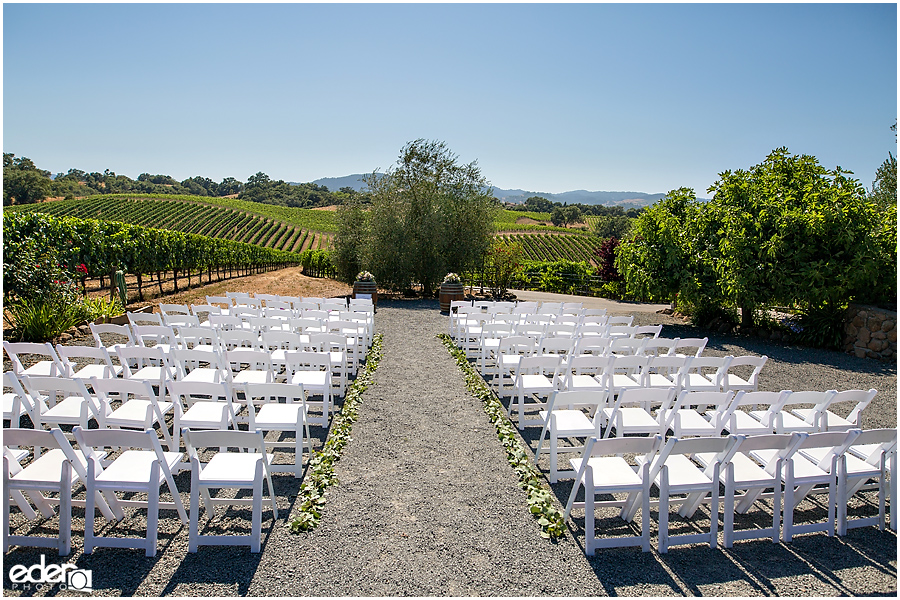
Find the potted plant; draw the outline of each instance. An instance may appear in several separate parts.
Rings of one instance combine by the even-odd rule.
[[[357,274],[356,279],[353,285],[353,298],[357,298],[359,294],[369,295],[372,299],[373,305],[377,305],[377,284],[374,275],[367,271],[363,271]]]
[[[465,300],[464,289],[460,276],[452,272],[447,274],[444,278],[440,288],[439,297],[440,311],[449,313],[452,300]]]

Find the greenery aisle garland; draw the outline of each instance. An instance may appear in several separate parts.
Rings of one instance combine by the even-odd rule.
[[[326,488],[339,482],[334,474],[334,464],[340,457],[343,448],[351,439],[350,435],[353,423],[358,417],[358,406],[362,400],[362,395],[372,382],[373,376],[382,355],[382,334],[377,334],[366,356],[365,366],[347,389],[342,409],[334,418],[328,437],[321,451],[313,451],[298,497],[299,510],[290,523],[290,528],[295,533],[312,530],[319,524],[321,516],[320,509],[325,504]]]
[[[464,352],[457,347],[450,336],[446,334],[437,335],[455,359],[460,369],[464,373],[468,390],[482,401],[484,411],[496,428],[498,437],[506,449],[508,461],[518,475],[521,487],[526,490],[530,512],[537,518],[542,529],[541,535],[546,538],[562,537],[565,532],[565,523],[562,512],[553,506],[551,493],[542,483],[542,476],[533,465],[530,456],[522,444],[513,425],[506,417],[506,411],[499,399],[477,371],[468,361]]]

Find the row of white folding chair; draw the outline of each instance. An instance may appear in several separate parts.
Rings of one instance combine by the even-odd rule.
[[[494,338],[520,334],[532,335],[537,337],[556,336],[582,337],[587,336],[614,337],[634,337],[640,335],[651,335],[658,338],[662,326],[650,326],[634,327],[629,323],[634,317],[598,317],[603,322],[591,322],[580,319],[568,320],[562,317],[558,318],[547,315],[493,315],[486,313],[464,313],[451,328],[451,335],[461,348],[469,349],[483,338],[487,328],[490,337]]]
[[[171,328],[163,326],[136,326],[129,341],[136,339],[140,346],[151,341],[168,355],[175,349],[197,348],[209,352],[215,351],[219,353],[241,347],[263,350],[272,353],[275,364],[284,367],[283,350],[331,351],[340,394],[342,395],[350,376],[356,373],[365,353],[364,324],[350,321],[317,322],[308,327],[309,335],[274,329],[257,331],[253,330],[186,327],[179,328],[177,336]],[[96,344],[102,345],[101,332],[128,334],[132,332],[125,326],[108,325],[92,326]],[[85,357],[91,351],[77,346],[67,350],[71,355]],[[122,344],[113,344],[108,348],[114,352]],[[103,363],[103,356],[96,356],[97,363]],[[119,369],[118,365],[112,365],[107,356],[106,364]],[[124,331],[115,328],[125,328]]]
[[[888,463],[896,469],[896,430],[852,431],[848,432],[802,433],[751,436],[735,435],[717,438],[670,438],[664,445],[662,436],[603,439],[592,437],[586,443],[583,457],[570,460],[577,479],[566,506],[566,518],[576,506],[585,508],[585,552],[592,555],[598,547],[638,545],[649,552],[650,490],[654,484],[659,490],[659,551],[664,554],[673,540],[683,543],[707,542],[713,548],[717,543],[720,482],[725,486],[724,517],[724,544],[730,548],[735,540],[768,537],[777,543],[781,529],[781,539],[788,543],[797,532],[822,531],[834,536],[836,522],[838,534],[843,535],[849,527],[875,524],[884,529]],[[641,535],[631,538],[596,538],[594,510],[600,506],[617,506],[623,519],[631,523],[638,509],[642,509]],[[710,504],[710,527],[706,532],[670,537],[668,531],[669,505],[675,493],[684,496],[673,500],[681,505],[679,515],[690,518],[701,504]],[[878,479],[879,516],[853,521],[847,518],[847,505],[857,489],[870,478]],[[817,485],[829,494],[826,522],[794,525],[794,511],[800,502]],[[772,527],[734,530],[734,514],[748,512],[765,489],[772,489]],[[856,440],[864,440],[866,448],[873,447],[864,461],[848,454]],[[627,493],[625,500],[596,502],[597,494]],[[576,504],[577,492],[584,486],[585,502]],[[636,464],[629,464],[623,455],[635,455]],[[896,491],[891,472],[892,507]]]
[[[516,403],[519,409],[519,427],[538,423],[524,419],[525,399],[537,396],[539,402],[532,407],[540,407],[540,399],[557,389],[584,390],[606,389],[613,398],[625,390],[651,388],[673,388],[677,391],[710,391],[755,390],[758,385],[758,374],[767,357],[731,357],[703,357],[699,358],[668,356],[657,357],[635,356],[572,355],[567,362],[560,354],[539,355],[510,357],[509,366],[501,360],[498,381],[501,395],[512,395],[516,398],[509,402],[508,415]],[[748,380],[727,371],[735,363],[737,367],[752,363],[755,369]],[[503,376],[508,373],[515,383],[510,391],[502,388]],[[711,366],[717,369],[715,380],[703,373],[703,369]]]
[[[288,431],[298,430],[301,424],[296,410],[302,404],[302,423],[306,428],[313,419],[307,412],[308,403],[322,406],[322,416],[315,422],[326,425],[330,401],[326,388],[328,375],[295,371],[290,383],[277,383],[268,378],[239,378],[216,381],[185,378],[164,380],[157,394],[150,379],[92,379],[85,381],[62,378],[23,377],[23,386],[14,376],[5,380],[14,388],[24,404],[32,408],[28,413],[36,429],[48,426],[77,425],[87,429],[89,421],[94,420],[100,428],[151,429],[159,426],[168,449],[177,449],[180,445],[177,433],[181,427],[204,428],[234,428],[242,408],[246,407],[251,428],[278,429],[271,425],[292,411]],[[286,403],[276,408],[265,406],[264,401],[285,397]],[[321,402],[308,402],[306,387],[323,398]],[[297,448],[310,439],[307,428],[305,436],[298,435],[295,440]],[[173,434],[169,433],[166,416],[172,416]],[[294,470],[299,477],[299,461]]]
[[[497,375],[503,355],[520,356],[539,354],[561,354],[568,360],[577,355],[588,354],[596,355],[675,356],[680,357],[691,356],[700,357],[706,345],[707,338],[643,338],[639,339],[623,338],[609,338],[592,336],[579,338],[557,337],[542,337],[513,335],[499,338],[483,337],[480,346],[480,361],[479,368],[484,375]],[[694,349],[694,353],[686,355],[678,352],[679,349]]]
[[[71,552],[71,505],[76,504],[85,506],[85,554],[91,554],[96,547],[143,548],[148,558],[156,555],[159,510],[175,509],[182,523],[189,523],[189,551],[196,552],[198,545],[223,544],[250,545],[252,553],[260,551],[263,480],[267,483],[274,519],[278,518],[271,475],[272,455],[267,453],[262,431],[183,431],[192,474],[190,515],[189,519],[173,477],[184,456],[180,451],[163,451],[154,431],[88,430],[76,427],[73,433],[81,448],[74,449],[59,430],[8,430],[4,441],[35,448],[35,459],[23,467],[4,446],[4,520],[3,541],[4,553],[12,544],[42,547],[57,547],[61,557]],[[213,504],[252,504],[251,534],[247,536],[203,536],[199,534],[199,516],[201,495],[209,518],[213,515]],[[10,496],[30,520],[38,516],[29,501],[34,502],[45,518],[54,515],[52,504],[59,505],[59,537],[10,535]],[[110,521],[125,519],[125,506],[145,507],[147,511],[146,538],[100,536],[95,534],[95,506]],[[251,499],[212,499],[209,493],[210,488],[252,489]],[[72,501],[72,490],[79,481],[86,487],[86,501]],[[199,449],[220,447],[209,462],[201,463]],[[165,483],[172,498],[172,502],[160,502],[160,488]],[[223,447],[239,448],[239,453],[221,452]],[[134,493],[146,494],[147,500],[134,500]],[[58,497],[44,496],[47,491],[57,492]],[[112,453],[118,453],[114,460],[103,460]],[[119,497],[117,492],[131,495],[130,499]]]

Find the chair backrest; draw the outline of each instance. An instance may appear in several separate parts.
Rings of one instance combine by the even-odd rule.
[[[862,430],[858,436],[853,440],[852,446],[857,447],[865,446],[867,451],[865,461],[870,464],[877,465],[882,453],[887,453],[896,452],[897,448],[897,428],[884,428],[880,429]]]
[[[556,391],[550,394],[546,410],[550,412],[570,406],[575,406],[587,408],[590,415],[596,415],[600,410],[606,406],[608,398],[608,393],[604,390],[580,390],[578,391]],[[597,430],[595,435],[599,435],[599,420],[596,422]]]
[[[77,366],[75,359],[80,358],[85,359],[90,359],[105,366],[104,377],[114,377],[116,372],[113,365],[108,350],[102,346],[64,346],[61,344],[57,344],[57,353],[65,368],[64,377],[73,377]]]
[[[653,338],[658,338],[660,334],[662,329],[662,324],[652,325],[640,326],[636,327],[633,333],[633,337],[644,336],[649,336]]]
[[[153,390],[152,384],[148,380],[117,379],[92,379],[91,386],[94,392],[100,395],[109,403],[115,400],[126,402],[130,397],[154,401],[158,400],[158,396]],[[161,394],[165,395],[165,390],[161,390]]]
[[[607,354],[612,340],[608,338],[596,336],[587,336],[577,340],[573,351],[574,355],[583,354],[603,355]]]
[[[680,338],[663,338],[658,337],[654,338],[644,338],[644,344],[640,353],[652,356],[674,355],[676,346]]]
[[[286,320],[272,317],[250,317],[249,322],[251,330],[258,332],[273,330],[282,330],[286,327],[290,327],[290,323]]]
[[[642,355],[646,339],[637,339],[626,337],[620,337],[616,338],[611,338],[609,352],[617,355],[626,356],[635,356]]]
[[[561,313],[562,307],[562,302],[544,302],[542,301],[535,314],[552,315],[557,315]]]
[[[303,343],[300,334],[293,331],[279,331],[266,331],[261,334],[263,349],[273,350],[278,349],[286,349],[299,350],[303,348]]]
[[[498,351],[503,354],[510,354],[529,355],[534,353],[537,349],[537,341],[533,338],[525,336],[519,336],[515,335],[501,339]]]
[[[572,324],[554,323],[547,324],[545,331],[545,336],[552,337],[563,337],[573,339],[576,331],[576,326]]]
[[[576,375],[588,374],[593,375],[601,375],[605,369],[610,359],[608,356],[597,354],[574,354],[569,357],[567,365],[567,372]]]
[[[216,314],[210,313],[208,317],[208,321],[211,327],[220,331],[241,329],[243,321],[239,317],[230,315]]]
[[[611,359],[608,364],[608,373],[612,374],[620,372],[625,373],[638,373],[643,376],[649,364],[650,357],[633,355],[624,356],[611,355]]]
[[[165,325],[175,328],[179,328],[183,326],[192,327],[199,327],[200,325],[199,317],[192,315],[178,313],[180,314],[163,314],[163,320]]]
[[[317,352],[341,351],[346,352],[348,345],[347,337],[343,335],[335,333],[315,333],[309,335],[309,346]]]
[[[102,426],[104,422],[105,412],[102,408],[102,401],[94,397],[88,392],[84,383],[81,379],[73,379],[62,377],[21,376],[20,380],[24,388],[30,395],[35,405],[41,409],[46,405],[51,408],[57,403],[69,397],[79,397],[84,400],[88,411],[98,422]]]
[[[706,437],[684,438],[671,437],[655,456],[650,468],[650,479],[655,479],[669,458],[676,455],[713,454],[722,463],[727,462],[727,457],[735,452],[746,436],[731,435],[723,437]]]
[[[266,471],[268,473],[269,467],[262,430],[248,431],[224,430],[192,430],[185,428],[182,433],[188,455],[192,462],[200,460],[199,449],[210,448],[220,448],[224,447],[235,448],[261,454]]]
[[[207,304],[212,305],[224,304],[226,308],[230,308],[234,304],[230,298],[226,296],[211,296],[207,295],[206,300]]]
[[[170,316],[174,314],[189,315],[191,314],[189,307],[185,304],[174,304],[160,303],[159,305],[160,311],[163,317]]]
[[[143,431],[139,431],[123,429],[86,429],[76,426],[73,431],[74,436],[87,459],[94,464],[96,474],[102,473],[103,469],[100,453],[96,452],[98,448],[115,448],[138,449],[153,451],[156,455],[160,470],[167,473],[167,478],[171,477],[158,436],[154,430],[149,428]]]
[[[255,293],[254,296],[257,299],[265,303],[265,307],[269,305],[269,301],[277,301],[278,297],[277,295],[262,293]]]
[[[700,357],[705,349],[708,342],[708,337],[702,338],[679,338],[676,343],[674,349],[674,353],[678,353],[678,350],[682,348],[697,348],[692,356]]]
[[[306,402],[306,394],[301,384],[283,383],[274,382],[270,383],[246,383],[235,385],[235,391],[242,391],[246,400],[254,405],[258,405],[268,403],[278,403],[282,399],[289,404],[301,404],[305,406]]]
[[[834,473],[831,469],[832,461],[844,454],[862,432],[858,429],[852,429],[848,431],[819,432],[809,434],[807,438],[800,443],[799,447],[800,451],[812,448],[829,448],[829,451],[824,454],[818,462],[817,466],[822,469]]]
[[[769,358],[766,356],[753,356],[748,355],[733,357],[728,366],[726,371],[731,372],[734,368],[748,367],[752,367],[752,371],[746,379],[747,382],[755,387],[758,385],[758,378],[761,371]]]
[[[177,381],[171,380],[166,383],[170,399],[181,407],[182,411],[197,402],[226,402],[230,407],[232,404],[232,395],[228,382],[209,382]]]
[[[121,336],[125,338],[125,345],[135,345],[136,341],[129,325],[121,325],[108,323],[100,324],[90,323],[89,326],[96,346],[106,346],[102,338],[103,335],[108,335]]]
[[[178,336],[181,347],[188,348],[193,348],[199,345],[206,345],[217,349],[219,345],[219,335],[216,329],[205,327],[180,327],[178,331]]]
[[[609,316],[607,319],[607,324],[611,326],[632,326],[634,318],[631,314],[628,316]]]
[[[628,388],[621,391],[618,396],[617,403],[620,406],[638,406],[647,408],[648,410],[652,407],[657,406],[661,410],[665,410],[669,408],[674,400],[676,392],[675,387],[671,388]]]
[[[871,402],[877,393],[877,389],[870,389],[866,391],[860,390],[848,390],[837,392],[834,398],[832,398],[832,404],[836,404],[844,402],[856,402],[856,404],[845,419],[859,427],[861,426],[861,416],[862,412]]]
[[[233,330],[227,330],[219,331],[219,339],[222,346],[226,350],[230,350],[240,347],[256,349],[261,349],[261,344],[258,333],[254,331],[249,331],[237,329]]]
[[[257,307],[242,305],[237,305],[229,310],[229,315],[241,318],[242,321],[247,321],[252,317],[257,317],[261,316],[261,309]]]
[[[791,459],[809,434],[804,432],[794,432],[792,433],[752,435],[746,437],[738,451],[745,454],[762,450],[777,450],[777,453],[768,458],[762,468],[770,475],[777,475],[780,471],[782,462]]]
[[[127,312],[126,315],[129,322],[132,326],[139,325],[155,325],[160,326],[164,325],[161,314],[157,313],[141,313]]]
[[[135,371],[143,367],[156,366],[162,367],[163,374],[167,378],[172,378],[172,374],[170,369],[168,360],[162,348],[156,347],[133,346],[131,347],[120,347],[116,348],[116,353],[123,368],[123,377],[130,378]]]
[[[198,319],[204,316],[208,319],[210,314],[221,314],[221,307],[208,304],[195,305],[191,304],[191,312],[193,315],[198,317]]]
[[[541,374],[549,377],[558,375],[562,364],[562,357],[559,355],[534,355],[530,356],[523,356],[519,363],[517,371],[519,375],[526,374]]]
[[[195,369],[202,368],[205,362],[210,369],[222,369],[219,353],[193,349],[180,348],[174,349],[170,352],[170,359],[177,372],[177,379],[183,379],[187,374]]]
[[[605,317],[607,314],[607,309],[603,308],[585,308],[583,315],[585,318],[590,317]]]
[[[155,344],[166,344],[172,346],[176,345],[177,338],[173,328],[165,325],[145,325],[133,324],[132,327],[134,334],[134,338],[139,346],[149,347],[146,342],[152,342]]]
[[[575,341],[572,337],[545,337],[540,341],[538,349],[538,354],[558,354],[571,355]]]
[[[620,325],[608,324],[607,329],[606,336],[614,338],[617,337],[633,337],[637,328],[629,325]]]
[[[317,352],[299,351],[286,350],[285,357],[286,369],[288,373],[295,373],[299,371],[321,370],[330,371],[331,364],[329,354]]]
[[[225,352],[225,361],[233,374],[243,370],[266,371],[273,372],[273,366],[270,352],[247,348],[236,348]]]

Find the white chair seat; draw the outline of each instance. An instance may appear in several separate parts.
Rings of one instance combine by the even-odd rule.
[[[849,421],[842,417],[827,410],[824,414],[825,418],[826,430],[848,430],[857,427],[857,424]],[[812,421],[816,409],[794,409],[791,412],[804,422]]]
[[[202,367],[192,369],[189,373],[185,374],[181,381],[192,382],[210,382],[217,383],[224,380],[223,374],[221,370],[216,368]]]
[[[72,378],[84,379],[96,378],[100,379],[105,378],[113,378],[117,377],[122,373],[122,369],[121,365],[113,365],[113,371],[110,373],[108,366],[103,364],[89,364],[75,372],[72,376]]]
[[[743,434],[752,435],[773,433],[775,427],[766,426],[757,419],[753,418],[752,414],[737,409],[731,416],[735,423],[735,430],[733,431],[729,428],[729,424],[725,424],[731,434]],[[766,411],[752,411],[761,416]]]
[[[563,378],[563,381],[566,382],[566,391],[602,391],[607,388],[593,376],[585,374],[581,374],[579,375],[572,375],[567,378]]]
[[[61,466],[66,459],[64,452],[58,448],[55,448],[44,452],[41,457],[31,463],[18,473],[10,478],[12,481],[25,481],[43,484],[54,484],[58,486],[60,479]],[[70,472],[72,484],[78,480],[78,475],[74,469]],[[86,467],[86,461],[80,453],[76,454],[81,463]]]
[[[522,386],[530,392],[535,393],[549,392],[554,390],[555,388],[553,384],[546,376],[538,374],[525,374],[521,376]]]
[[[212,487],[217,483],[232,485],[239,483],[249,485],[253,484],[256,465],[262,458],[260,453],[220,453],[211,458],[200,474],[199,479],[205,485]],[[273,454],[267,453],[266,456],[270,464],[274,457]]]
[[[695,410],[690,410],[680,409],[675,417],[678,422],[676,432],[676,436],[718,436],[720,432],[714,426]]]
[[[327,384],[328,386],[328,373],[324,371],[299,371],[294,374],[290,383],[302,385],[307,389],[311,390],[320,389],[324,389]]]
[[[556,419],[556,431],[559,437],[568,437],[592,435],[595,434],[595,429],[590,419],[580,410],[560,410],[558,409],[553,411]],[[547,411],[539,411],[540,420],[546,420],[548,415]]]
[[[41,415],[42,421],[58,423],[58,422],[77,423],[81,413],[82,407],[87,401],[77,396],[70,396],[60,401],[54,406],[45,411]]]
[[[302,405],[296,404],[289,404],[267,403],[259,407],[255,420],[256,427],[263,430],[278,429],[283,427],[287,424],[293,424],[297,422],[299,416],[302,412]]]
[[[640,491],[642,484],[641,479],[632,466],[627,463],[622,457],[610,456],[589,457],[588,464],[597,472],[603,473],[604,486],[614,487],[621,491],[625,491],[629,488]],[[580,472],[583,458],[570,459],[570,464],[575,472]]]
[[[649,431],[655,432],[659,430],[659,423],[648,413],[644,409],[636,407],[622,407],[618,410],[622,417],[623,427],[627,430],[638,427],[645,428]],[[608,423],[614,409],[609,408],[604,408],[602,413]]]
[[[708,489],[712,480],[701,471],[697,469],[696,465],[687,457],[683,455],[671,455],[665,463],[668,468],[670,486],[677,487],[683,491],[683,492],[695,486],[699,489]],[[658,486],[660,480],[659,476],[656,480]]]
[[[146,488],[151,465],[157,460],[156,452],[143,450],[127,450],[119,456],[95,478],[98,484],[115,483],[117,489],[121,490],[131,484]],[[162,452],[166,462],[170,470],[174,470],[181,460],[183,455],[179,452]],[[165,472],[160,468],[158,484],[161,485],[165,480]]]
[[[269,371],[261,370],[244,370],[233,376],[233,381],[235,384],[246,383],[269,383],[273,381],[273,377]]]
[[[152,410],[152,404],[149,400],[136,399],[132,399],[123,404],[106,417],[106,425],[127,426],[143,419],[146,417],[148,410]],[[172,409],[173,403],[169,402],[158,402],[160,412],[164,415]]]
[[[222,402],[196,402],[182,416],[180,422],[180,427],[198,427],[200,428],[209,427],[211,423],[217,424],[229,417],[227,404]]]

